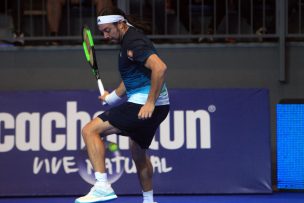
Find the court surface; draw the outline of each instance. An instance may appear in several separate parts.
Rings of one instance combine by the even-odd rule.
[[[259,195],[211,195],[189,196],[180,196],[176,195],[172,196],[156,196],[155,199],[158,203],[304,203],[304,192],[290,193],[283,192],[285,193],[278,193]],[[73,203],[75,198],[76,197],[38,197],[10,198],[6,198],[0,197],[0,203],[61,203]],[[109,203],[142,203],[141,196],[120,196],[119,198],[113,201],[109,201]]]

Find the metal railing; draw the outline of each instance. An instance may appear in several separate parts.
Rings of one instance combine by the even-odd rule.
[[[131,13],[133,16],[150,24],[151,29],[148,33],[150,38],[159,42],[177,41],[181,40],[185,42],[202,42],[225,41],[229,42],[240,41],[263,41],[274,40],[278,41],[282,36],[288,40],[303,40],[304,36],[304,0],[116,0],[112,2],[127,13]],[[91,28],[95,28],[93,32],[96,38],[102,39],[96,27],[96,6],[88,0],[79,0],[80,3],[74,0],[65,0],[60,15],[59,22],[59,29],[56,35],[52,35],[50,23],[53,21],[50,16],[52,15],[50,7],[54,6],[54,1],[48,0],[1,0],[0,19],[0,40],[3,42],[8,42],[13,40],[12,30],[19,33],[24,33],[24,40],[29,41],[63,41],[67,42],[71,41],[80,40],[80,29],[83,24],[88,24]],[[283,32],[280,28],[284,27]]]

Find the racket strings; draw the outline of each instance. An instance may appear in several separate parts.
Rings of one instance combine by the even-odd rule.
[[[90,62],[90,63],[93,67],[94,63],[94,59],[93,52],[90,41],[90,37],[89,37],[87,32],[84,32],[84,48],[86,57],[88,62]]]
[[[99,72],[98,70],[96,58],[94,48],[94,43],[93,38],[91,32],[88,27],[84,26],[82,31],[83,41],[83,48],[85,53],[86,59],[89,63],[91,67],[92,72],[96,78],[96,79],[100,79]]]

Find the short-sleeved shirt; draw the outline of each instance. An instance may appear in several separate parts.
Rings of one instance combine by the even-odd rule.
[[[140,104],[145,104],[151,87],[151,70],[145,67],[145,63],[149,56],[153,54],[157,54],[157,52],[151,41],[139,30],[133,27],[129,27],[122,40],[120,53],[119,54],[119,71],[122,79],[126,88],[127,97],[129,102]],[[161,90],[159,98],[156,102],[156,106],[161,105],[165,105],[169,104],[168,92],[165,83]]]
[[[143,35],[140,31],[130,26],[128,30],[125,34],[122,41],[119,57],[119,70],[126,89],[128,100],[127,102],[112,108],[104,112],[97,117],[101,118],[103,121],[107,121],[112,125],[121,130],[122,135],[127,136],[140,145],[142,149],[147,149],[150,145],[157,129],[162,121],[165,119],[169,111],[169,101],[167,89],[165,83],[163,86],[159,97],[156,102],[156,106],[154,110],[151,118],[142,120],[138,118],[138,114],[143,105],[145,104],[151,87],[151,70],[145,67],[144,65],[149,56],[153,54],[157,54],[156,50],[150,40]]]

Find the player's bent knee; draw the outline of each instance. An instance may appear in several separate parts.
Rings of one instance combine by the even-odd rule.
[[[82,129],[82,135],[83,139],[86,139],[84,140],[88,139],[89,135],[90,135],[90,131],[91,131],[89,126],[87,125],[85,125]]]
[[[84,140],[88,139],[93,136],[96,135],[101,136],[104,132],[106,128],[103,121],[101,123],[99,119],[95,120],[93,120],[85,125],[82,129],[82,135]]]
[[[91,123],[89,123],[85,125],[82,129],[82,135],[84,139],[88,139],[89,138],[94,134],[95,134],[94,129]]]

